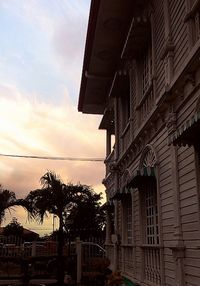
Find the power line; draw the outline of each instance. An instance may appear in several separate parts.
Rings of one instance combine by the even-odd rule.
[[[98,162],[102,162],[105,160],[102,158],[87,158],[65,157],[61,157],[47,156],[43,156],[29,155],[25,155],[9,154],[0,154],[1,157],[8,157],[19,158],[34,159],[51,160],[59,160],[76,161],[83,161]]]

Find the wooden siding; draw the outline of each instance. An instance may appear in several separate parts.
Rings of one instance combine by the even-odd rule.
[[[133,67],[132,71],[131,69],[130,78],[130,86],[131,97],[130,101],[131,105],[130,109],[131,113],[132,127],[132,131],[130,135],[133,139],[134,137],[135,131],[137,127],[136,113],[135,108],[136,110],[136,78],[135,74],[136,72]],[[133,66],[134,68],[134,64],[133,62]]]
[[[200,233],[199,210],[199,203],[197,199],[197,182],[196,177],[194,149],[191,147],[176,147],[168,146],[168,129],[163,127],[150,143],[155,149],[158,161],[158,186],[159,210],[160,217],[163,253],[164,273],[164,286],[172,286],[176,285],[177,267],[178,262],[173,254],[172,247],[179,243],[175,233],[178,222],[179,223],[180,239],[182,238],[185,248],[184,266],[186,285],[195,286],[200,285]],[[179,0],[169,0],[169,7],[171,19],[172,39],[175,47],[174,54],[174,75],[180,70],[189,53],[188,44],[187,24],[183,21],[186,13],[185,1]],[[156,86],[155,90],[156,96],[160,96],[163,91],[165,84],[165,74],[164,63],[161,59],[162,51],[165,45],[164,16],[163,11],[163,1],[154,0],[154,13],[153,17],[154,25],[155,68]],[[126,273],[141,282],[142,254],[142,248],[140,247],[143,241],[142,236],[141,208],[140,203],[140,194],[138,190],[134,190],[133,195],[133,227],[134,231],[133,235],[134,267],[134,273]],[[118,143],[120,156],[124,153],[131,140],[134,140],[134,135],[137,131],[138,126],[137,122],[138,111],[136,111],[137,93],[137,88],[135,76],[136,72],[134,62],[130,75],[131,111],[131,120],[130,128],[122,139],[123,130],[122,125],[122,112],[120,113],[119,120],[120,139]],[[179,127],[184,123],[186,119],[191,117],[194,112],[199,92],[189,95],[191,88],[188,83],[183,92],[186,97],[179,103],[174,102],[174,106],[177,111],[177,127]],[[175,176],[172,170],[173,151],[177,152],[178,177],[177,182],[177,190],[173,188],[173,181]],[[139,166],[139,162],[142,151],[129,166],[129,170],[132,175]],[[119,206],[118,211],[118,230],[121,235],[122,229],[122,221],[120,221],[121,212]],[[180,220],[176,218],[177,204],[180,204]],[[176,202],[177,197],[180,201]],[[120,267],[124,267],[119,263]],[[122,144],[125,140],[125,145]]]
[[[170,7],[171,23],[172,39],[173,42],[175,47],[174,54],[174,72],[176,75],[176,72],[180,70],[185,60],[188,55],[189,50],[188,47],[188,39],[187,26],[184,20],[184,18],[186,14],[186,1],[180,0],[171,0],[169,1]]]
[[[158,0],[154,0],[154,5],[156,8],[154,12],[153,18],[154,32],[153,41],[155,56],[155,74],[156,80],[155,97],[158,97],[163,89],[165,84],[165,73],[164,62],[161,58],[161,54],[164,47],[165,40],[164,37],[164,20],[163,5],[162,1]]]
[[[196,107],[197,97],[198,94],[197,94],[191,98],[183,108],[181,108],[177,115],[177,127],[181,126],[185,121],[193,115]]]
[[[175,285],[174,259],[171,250],[169,246],[171,242],[174,238],[174,201],[172,189],[172,173],[170,161],[171,161],[170,147],[167,144],[167,139],[168,133],[165,127],[154,139],[152,143],[157,153],[159,174],[158,182],[160,201],[161,230],[162,234],[164,249],[163,253],[164,269],[164,281],[166,285],[171,286]]]
[[[199,203],[197,199],[197,186],[195,170],[195,162],[194,151],[193,147],[182,147],[178,149],[179,171],[180,195],[181,218],[182,228],[184,243],[186,248],[185,257],[185,272],[186,282],[189,285],[200,285],[200,256],[195,257],[195,261],[192,257],[195,249],[197,251],[200,244],[200,237],[199,210]],[[194,264],[191,264],[191,261],[195,262]]]

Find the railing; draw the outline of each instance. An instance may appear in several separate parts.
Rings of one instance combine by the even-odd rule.
[[[161,281],[161,276],[160,263],[161,265],[160,256],[160,248],[156,246],[152,246],[148,245],[149,246],[143,246],[144,256],[144,269],[145,281],[153,283],[151,284],[154,285],[160,285]]]
[[[0,277],[2,278],[17,277],[21,279],[30,279],[36,277],[56,277],[58,256],[57,255],[57,241],[48,241],[26,242],[20,245],[10,244],[1,244],[0,253]],[[109,266],[110,262],[106,255],[106,251],[101,245],[103,242],[102,238],[85,242],[78,240],[65,245],[63,251],[65,266],[64,264],[65,269],[71,276],[73,280],[80,282],[84,275],[87,283],[88,282],[87,278],[93,282],[100,276],[104,281],[106,277],[104,274],[107,267]]]

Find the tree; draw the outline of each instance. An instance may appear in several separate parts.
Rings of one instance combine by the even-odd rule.
[[[0,185],[0,226],[5,216],[6,209],[7,210],[11,211],[12,207],[21,206],[28,211],[29,211],[29,206],[26,202],[25,200],[21,199],[17,199],[15,193],[6,189],[3,189],[2,185]]]
[[[3,234],[7,236],[12,235],[20,237],[24,236],[23,235],[23,226],[16,220],[18,219],[14,217],[10,223],[4,227]]]
[[[29,213],[30,217],[34,218],[42,224],[45,216],[48,216],[48,213],[54,214],[58,216],[59,220],[58,243],[58,284],[63,285],[64,276],[63,261],[64,229],[64,218],[66,218],[77,201],[76,197],[82,193],[83,186],[79,185],[75,185],[70,184],[66,185],[62,182],[61,178],[52,171],[49,171],[43,175],[40,180],[42,188],[30,192],[25,199],[26,204],[28,205]]]
[[[105,222],[105,211],[101,208],[101,204],[102,194],[98,194],[94,192],[92,188],[84,184],[81,194],[76,197],[76,204],[74,204],[65,220],[65,228],[69,235],[71,240],[73,240],[77,237],[80,237],[81,240],[85,240],[91,237],[95,237],[100,238],[104,234]]]

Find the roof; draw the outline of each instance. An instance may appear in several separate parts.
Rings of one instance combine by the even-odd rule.
[[[39,236],[39,234],[33,231],[29,230],[25,228],[23,228],[23,235],[32,235]],[[0,227],[0,235],[2,235],[5,227]]]
[[[126,38],[132,21],[133,15],[138,15],[141,8],[145,1],[143,0],[123,0],[125,1],[117,0],[92,0],[91,5],[88,26],[85,49],[85,50],[79,98],[78,109],[84,113],[99,114],[103,114],[105,109],[106,103],[116,70],[120,65],[122,60],[121,55]]]

